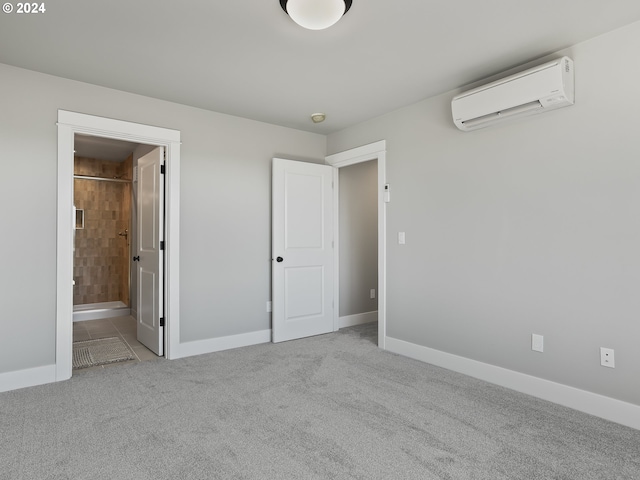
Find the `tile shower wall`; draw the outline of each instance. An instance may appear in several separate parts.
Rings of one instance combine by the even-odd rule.
[[[131,184],[96,180],[74,179],[74,201],[76,208],[84,210],[84,228],[75,230],[74,270],[74,305],[114,301],[121,301],[129,306],[129,252],[131,207]],[[97,177],[131,179],[132,155],[123,162],[113,162],[80,157],[75,157],[74,174],[79,175]],[[128,237],[117,235],[125,229],[129,231]]]

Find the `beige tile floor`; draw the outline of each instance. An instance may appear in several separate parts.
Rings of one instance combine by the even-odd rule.
[[[156,360],[163,357],[159,357],[137,341],[136,334],[136,322],[134,318],[130,316],[109,318],[87,321],[73,323],[73,341],[80,341],[111,337],[119,337],[130,346],[137,358],[133,360],[105,365],[81,369],[74,369],[74,374],[90,370],[106,368],[113,368],[121,365],[135,363],[143,361]]]

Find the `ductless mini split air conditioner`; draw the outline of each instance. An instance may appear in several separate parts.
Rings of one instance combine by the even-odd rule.
[[[539,66],[465,92],[452,99],[452,112],[454,123],[460,130],[467,131],[479,129],[518,117],[540,113],[574,104],[574,76],[573,61],[566,56]]]

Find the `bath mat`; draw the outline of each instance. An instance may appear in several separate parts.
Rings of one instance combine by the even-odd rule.
[[[131,360],[136,359],[135,355],[127,345],[118,337],[110,337],[101,339],[73,342],[73,369],[79,369]]]

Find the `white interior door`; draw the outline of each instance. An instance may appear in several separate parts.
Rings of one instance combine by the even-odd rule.
[[[164,155],[164,147],[158,147],[138,160],[137,209],[137,251],[134,255],[138,283],[137,302],[138,309],[137,328],[137,340],[158,355],[163,355],[164,333],[161,319],[164,315],[163,280],[163,252],[160,244],[164,237],[164,217],[163,212],[164,198],[164,185],[161,171]]]
[[[279,159],[273,159],[272,198],[272,271],[273,283],[272,336],[274,342],[278,342],[331,332],[334,330],[333,316],[334,300],[334,274],[332,166]]]

